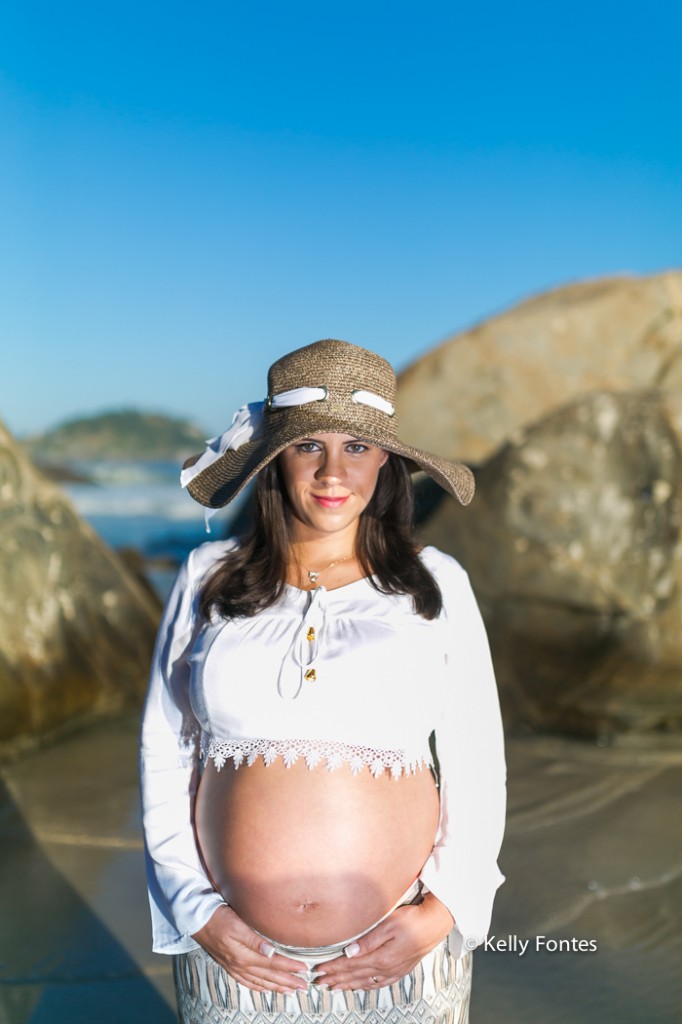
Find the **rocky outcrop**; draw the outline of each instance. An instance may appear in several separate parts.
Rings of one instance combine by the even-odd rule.
[[[428,540],[455,553],[470,572],[488,624],[507,722],[593,735],[625,729],[679,728],[682,724],[682,656],[679,541],[682,510],[682,455],[657,395],[599,393],[562,408],[506,445],[478,471],[476,504],[470,516],[442,502],[424,530]]]
[[[470,509],[457,508],[452,500],[441,501],[421,531],[424,539],[454,553],[470,571],[489,628],[507,723],[594,735],[620,730],[682,729],[682,489],[682,273],[656,278],[577,286],[536,299],[433,352],[403,376],[402,408],[420,403],[443,402],[446,410],[414,421],[400,434],[440,452],[477,462],[477,494]],[[434,383],[427,400],[427,379]]]
[[[602,391],[660,390],[676,433],[682,437],[682,272],[675,271],[648,278],[621,278],[578,284],[542,294],[451,339],[413,363],[399,377],[398,404],[401,435],[411,443],[443,455],[479,465],[520,428],[533,423],[581,395]]]
[[[20,446],[0,424],[0,693],[0,754],[6,754],[78,720],[120,708],[143,693],[159,611],[157,604],[87,525],[82,522],[61,492],[37,473]]]

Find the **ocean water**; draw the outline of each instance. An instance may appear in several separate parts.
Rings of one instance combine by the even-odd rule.
[[[147,559],[181,561],[192,548],[208,539],[218,539],[227,535],[236,510],[220,511],[211,521],[211,534],[206,533],[203,510],[179,485],[179,466],[174,462],[120,462],[98,461],[72,464],[71,468],[88,479],[88,483],[68,483],[62,485],[78,512],[112,548],[133,547]]]

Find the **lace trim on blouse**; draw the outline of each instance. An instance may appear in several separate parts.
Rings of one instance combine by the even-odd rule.
[[[218,740],[206,737],[202,745],[201,754],[203,761],[212,760],[218,772],[230,758],[237,769],[243,762],[250,767],[260,756],[268,767],[280,756],[288,768],[302,757],[310,770],[325,762],[327,771],[332,771],[347,763],[354,775],[366,768],[378,779],[387,769],[395,779],[403,774],[413,774],[431,763],[423,756],[408,761],[404,749],[382,750],[334,741],[253,739],[249,740]]]

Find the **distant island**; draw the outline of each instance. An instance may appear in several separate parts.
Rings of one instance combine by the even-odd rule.
[[[104,412],[93,416],[74,418],[63,422],[45,433],[25,438],[23,443],[36,463],[43,465],[104,459],[150,461],[162,460],[179,461],[204,448],[206,435],[200,427],[187,420],[157,413],[142,412],[132,409]]]

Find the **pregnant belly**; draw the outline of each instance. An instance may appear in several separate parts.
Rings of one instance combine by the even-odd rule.
[[[433,846],[439,815],[438,793],[429,769],[395,779],[386,774],[376,779],[366,770],[354,776],[346,766],[329,773],[323,766],[309,770],[302,760],[287,769],[280,760],[266,768],[260,759],[253,766],[236,769],[226,765],[219,773],[209,762],[199,785],[195,822],[199,846],[214,887],[250,926],[281,943],[303,946],[317,946],[340,941],[361,932],[387,913],[418,875]]]

